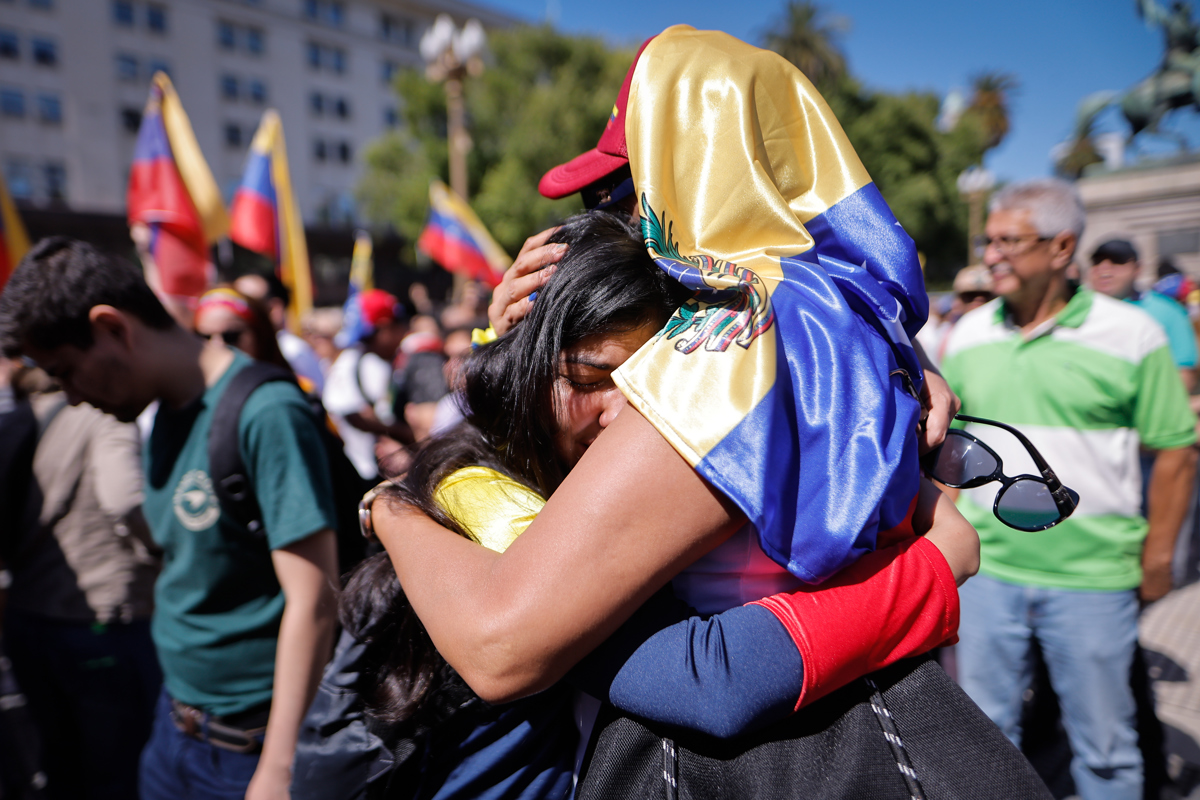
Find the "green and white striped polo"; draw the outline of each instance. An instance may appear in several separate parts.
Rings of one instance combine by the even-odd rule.
[[[1007,528],[991,514],[999,483],[963,492],[958,506],[980,533],[982,549],[981,572],[1015,583],[1100,591],[1136,588],[1141,580],[1140,555],[1148,524],[1141,514],[1141,473],[1138,455],[1139,443],[1153,449],[1179,448],[1195,443],[1195,420],[1161,327],[1140,308],[1080,288],[1056,317],[1026,334],[1012,324],[1001,298],[965,315],[951,331],[942,365],[944,377],[963,401],[963,412],[1016,425],[1028,436],[1066,485],[1080,493],[1080,504],[1072,517],[1048,531],[1029,533]],[[999,453],[1006,475],[1039,474],[1030,457],[1012,435],[990,426],[970,425],[969,430]]]

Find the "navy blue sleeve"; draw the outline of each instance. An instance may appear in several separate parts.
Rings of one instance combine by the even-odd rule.
[[[656,722],[684,727],[721,738],[744,734],[786,717],[794,708],[803,684],[803,666],[799,652],[787,631],[771,612],[759,606],[739,606],[704,619],[665,588],[654,596],[611,637],[573,669],[566,679],[578,689],[612,704],[626,712]]]

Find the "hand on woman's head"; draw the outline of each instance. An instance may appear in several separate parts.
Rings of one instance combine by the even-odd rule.
[[[528,238],[511,267],[507,270],[500,284],[494,289],[492,300],[488,308],[489,321],[497,335],[502,335],[524,318],[531,308],[530,295],[541,288],[555,272],[555,265],[567,251],[567,244],[546,244],[546,240],[559,229],[554,227]]]

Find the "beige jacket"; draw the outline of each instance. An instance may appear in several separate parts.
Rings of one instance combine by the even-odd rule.
[[[34,397],[33,406],[43,431],[35,453],[33,470],[37,490],[41,492],[41,511],[35,530],[25,532],[11,566],[13,577],[7,604],[15,609],[65,621],[94,622],[126,621],[150,616],[153,603],[153,585],[159,566],[140,508],[143,485],[139,437],[136,425],[122,423],[89,405],[68,406],[61,392]]]

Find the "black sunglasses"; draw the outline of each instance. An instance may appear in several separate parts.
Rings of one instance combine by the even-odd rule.
[[[974,488],[996,480],[1003,484],[994,501],[993,513],[1003,524],[1018,530],[1032,532],[1046,530],[1070,516],[1079,504],[1079,494],[1063,485],[1045,460],[1028,439],[1016,428],[996,421],[960,414],[956,418],[965,421],[998,427],[1014,435],[1031,456],[1040,473],[1040,477],[1026,474],[1010,477],[1003,474],[1001,458],[984,442],[960,429],[950,429],[943,444],[923,457],[922,464],[930,477],[949,487],[959,489]]]
[[[244,329],[238,330],[229,330],[213,333],[206,338],[218,337],[227,345],[233,347],[237,346]]]

